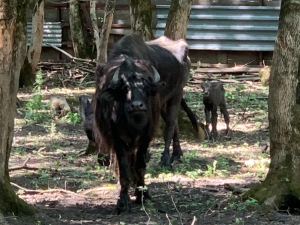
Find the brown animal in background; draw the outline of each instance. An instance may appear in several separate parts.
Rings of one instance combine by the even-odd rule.
[[[228,134],[229,130],[229,123],[230,121],[229,116],[226,105],[225,98],[225,90],[222,83],[220,82],[216,82],[206,81],[202,83],[203,95],[203,101],[205,108],[204,108],[206,120],[206,129],[209,134],[209,127],[210,123],[212,126],[212,130],[208,138],[211,139],[215,139],[217,136],[217,116],[218,118],[217,110],[219,106],[221,114],[223,114],[226,125],[226,134]]]
[[[64,96],[52,96],[50,99],[50,107],[58,117],[59,118],[60,118],[66,115],[71,109]]]

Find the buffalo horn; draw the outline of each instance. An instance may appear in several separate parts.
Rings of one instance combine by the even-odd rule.
[[[159,81],[160,79],[160,75],[156,69],[154,69],[156,68],[152,66],[152,68],[154,72],[154,81],[155,83]]]
[[[120,67],[118,67],[115,72],[114,74],[111,82],[113,83],[117,83],[119,78],[119,75]]]

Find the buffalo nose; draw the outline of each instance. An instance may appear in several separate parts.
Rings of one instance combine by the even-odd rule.
[[[131,107],[132,110],[145,110],[146,108],[144,103],[140,101],[134,101],[136,102],[132,102]]]
[[[205,91],[204,94],[207,95],[210,93],[207,91]]]

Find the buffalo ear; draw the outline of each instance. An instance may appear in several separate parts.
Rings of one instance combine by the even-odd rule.
[[[151,96],[155,96],[156,94],[160,92],[166,87],[166,83],[164,82],[161,82],[157,83],[154,85],[153,86],[151,89],[151,93],[150,94]]]
[[[205,80],[202,84],[201,82],[201,85],[200,85],[203,90],[204,88],[204,84]]]
[[[218,82],[212,82],[212,87],[217,88],[221,88],[219,87],[223,84],[222,83]]]

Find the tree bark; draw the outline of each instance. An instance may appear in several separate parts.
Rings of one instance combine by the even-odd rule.
[[[71,38],[72,40],[75,57],[84,58],[88,57],[87,50],[87,44],[84,35],[83,31],[83,27],[81,19],[80,8],[80,4],[79,0],[70,0],[69,3],[69,18],[70,28]]]
[[[32,86],[35,81],[36,76],[36,72],[42,49],[43,35],[44,13],[44,0],[38,0],[35,4],[33,9],[32,16],[32,28],[31,35],[30,44],[27,51],[27,57],[26,57],[22,68],[20,74],[20,78],[19,85],[20,87],[25,86]]]
[[[16,106],[16,99],[19,81],[19,75],[22,64],[23,64],[26,52],[26,13],[28,2],[28,0],[0,0],[0,52],[0,134],[1,132],[0,141],[0,213],[6,214],[7,212],[19,214],[20,213],[29,214],[33,214],[34,212],[33,208],[17,197],[10,184],[8,165],[12,145],[14,129],[14,121]]]
[[[281,2],[281,8],[277,38],[273,55],[270,77],[268,103],[270,143],[270,154],[271,160],[268,173],[264,182],[253,187],[244,197],[252,196],[268,210],[275,208],[298,208],[300,201],[300,147],[299,143],[300,137],[300,88],[299,84],[300,76],[300,3],[290,0],[286,0]]]
[[[107,60],[107,51],[109,36],[111,29],[113,18],[114,13],[115,9],[115,0],[107,0],[106,2],[104,15],[104,19],[101,31],[100,40],[100,48],[101,52],[100,53],[99,62],[106,62]]]
[[[100,37],[99,33],[98,22],[96,12],[96,1],[90,1],[90,14],[93,30],[93,35],[95,40],[95,44],[97,53],[97,57],[96,58],[98,62],[100,59]]]
[[[130,3],[131,26],[131,28],[133,32],[138,34],[142,37],[144,41],[152,40],[153,38],[152,25],[152,11],[151,0],[142,0],[144,1],[136,0],[131,0]]]
[[[164,35],[170,38],[171,39],[176,40],[180,39],[185,38],[187,29],[187,25],[188,25],[191,8],[192,2],[192,0],[172,0],[171,3],[166,24]]]

